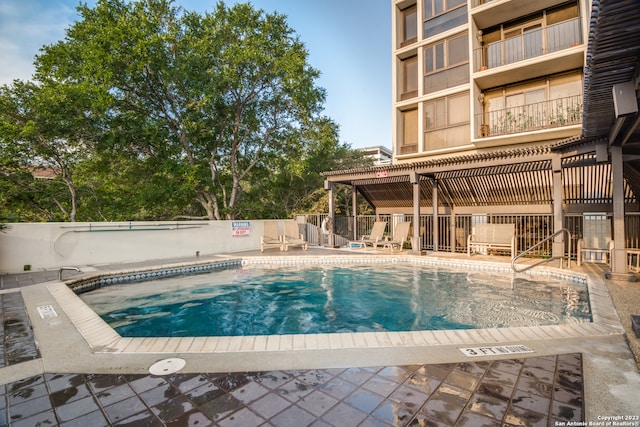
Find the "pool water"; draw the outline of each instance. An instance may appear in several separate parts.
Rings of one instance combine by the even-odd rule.
[[[267,267],[263,266],[239,267],[203,274],[124,285],[114,285],[80,295],[82,299],[122,336],[131,337],[245,336],[259,335],[464,329],[547,325],[591,321],[586,285],[547,277],[473,271],[458,271],[438,266],[364,264],[360,265]]]

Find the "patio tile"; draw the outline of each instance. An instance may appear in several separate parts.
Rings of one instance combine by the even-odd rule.
[[[191,390],[185,393],[185,396],[188,398],[194,403],[199,406],[203,405],[225,394],[226,392],[210,382],[197,388]]]
[[[10,423],[11,427],[32,427],[41,425],[42,426],[53,426],[57,425],[57,421],[54,414],[53,410],[49,410],[51,411],[42,412],[34,415],[30,414],[26,414],[22,415],[18,418],[10,417]]]
[[[218,424],[221,427],[240,427],[257,426],[262,424],[266,421],[248,409],[245,408],[220,421]]]
[[[353,425],[357,425],[365,419],[367,415],[351,406],[344,403],[340,402],[323,415],[322,419],[334,426],[339,426],[344,425],[345,420],[349,420],[349,423]]]
[[[527,409],[536,412],[544,414],[548,414],[550,409],[551,401],[550,399],[534,394],[521,391],[522,390],[517,390],[512,398],[511,403],[513,407],[518,407]]]
[[[560,402],[554,401],[552,404],[551,415],[553,419],[560,420],[565,422],[572,421],[582,421],[583,416],[583,412],[582,407],[577,407]]]
[[[128,384],[124,384],[108,389],[102,391],[96,394],[96,396],[99,402],[103,407],[111,405],[115,403],[135,396],[134,392]]]
[[[52,410],[51,402],[48,395],[44,395],[42,396],[15,404],[10,405],[10,410],[9,415],[11,420],[26,418],[36,414]]]
[[[406,425],[408,421],[412,419],[417,412],[417,408],[410,408],[406,405],[393,400],[387,399],[381,403],[377,409],[372,414],[373,416],[389,425]]]
[[[313,391],[312,387],[300,381],[296,380],[292,380],[282,385],[276,389],[276,392],[288,400],[294,403],[302,399],[307,395]]]
[[[62,424],[65,427],[76,427],[99,426],[103,426],[108,425],[108,421],[104,414],[99,410],[97,410],[92,412],[86,413]]]
[[[194,405],[183,395],[179,395],[171,399],[163,401],[151,408],[153,412],[158,418],[164,422],[170,422],[180,417],[194,409]]]
[[[191,411],[187,412],[170,422],[165,423],[167,427],[209,427],[214,425],[213,421],[209,419],[206,415],[196,409]]]
[[[230,394],[226,394],[201,406],[202,412],[216,422],[245,407],[242,403]]]
[[[497,425],[498,421],[495,419],[486,417],[482,415],[475,413],[469,412],[465,412],[456,423],[456,427],[493,427]]]
[[[150,390],[144,392],[139,394],[140,398],[144,401],[145,404],[151,407],[159,404],[170,399],[174,398],[179,395],[179,390],[171,385],[169,384],[165,384]]]
[[[364,389],[358,389],[345,398],[344,401],[345,402],[359,410],[368,414],[372,413],[377,407],[385,399],[379,395]]]
[[[66,422],[78,417],[79,415],[97,411],[100,409],[98,405],[92,396],[90,396],[82,399],[73,401],[64,405],[55,408],[56,413],[61,422]]]
[[[414,388],[403,385],[390,394],[388,398],[391,400],[403,405],[404,406],[411,409],[415,412],[427,401],[431,394],[429,393],[423,393],[419,391]]]
[[[299,407],[294,405],[286,409],[271,419],[269,423],[279,427],[299,427],[311,425],[316,419],[316,417]]]
[[[357,388],[357,386],[338,377],[336,377],[319,388],[324,391],[324,392],[338,399],[342,399],[350,393]]]
[[[141,412],[124,419],[113,424],[115,426],[133,426],[156,427],[161,427],[165,425],[150,412]]]
[[[256,382],[250,382],[250,383],[241,388],[234,390],[231,394],[235,397],[240,401],[246,404],[256,400],[268,393],[269,393],[269,389],[261,385]]]
[[[266,419],[269,419],[278,413],[291,406],[292,403],[274,393],[270,393],[248,405],[249,408]]]
[[[296,404],[317,417],[320,417],[339,402],[339,400],[324,393],[320,391],[316,390],[309,394],[302,400]]]
[[[144,411],[148,412],[147,408],[138,396],[133,396],[110,405],[103,408],[110,421],[115,424]]]
[[[509,405],[509,401],[487,396],[480,394],[474,394],[467,405],[467,410],[487,417],[491,417],[501,421]]]

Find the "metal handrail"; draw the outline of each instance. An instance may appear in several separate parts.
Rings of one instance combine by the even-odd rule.
[[[74,271],[81,272],[81,269],[77,267],[73,266],[64,266],[59,268],[58,277],[59,281],[62,281],[62,272],[66,270],[70,271]]]
[[[567,233],[569,248],[569,253],[567,267],[571,269],[571,258],[570,254],[572,253],[572,238],[571,233],[567,228],[562,228],[519,254],[513,257],[511,261],[511,267],[514,272],[518,273],[523,272],[538,265],[557,259],[563,259],[564,255],[561,256],[551,257],[530,265],[527,265],[524,269],[518,270],[515,265],[515,263],[518,259],[544,243],[554,238],[562,233]],[[561,267],[562,269],[562,262]]]

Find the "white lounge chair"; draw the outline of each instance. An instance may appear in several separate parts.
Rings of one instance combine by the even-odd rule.
[[[504,224],[480,223],[475,225],[474,233],[469,235],[467,245],[467,255],[469,256],[478,250],[480,250],[488,254],[490,250],[500,250],[509,251],[512,258],[516,253],[515,224]]]
[[[282,238],[283,251],[288,251],[289,247],[301,246],[306,251],[308,248],[308,243],[304,239],[303,235],[299,231],[299,227],[296,221],[291,220],[284,222],[284,234]]]
[[[282,252],[283,246],[281,237],[278,230],[278,222],[274,221],[264,221],[263,236],[262,234],[261,239],[260,248],[263,253],[265,248],[274,247],[279,247]]]
[[[390,249],[393,253],[394,248],[397,246],[399,250],[402,250],[404,243],[408,241],[408,236],[410,229],[411,225],[411,221],[407,221],[396,224],[393,234],[393,240],[383,241],[376,243],[376,249],[379,244],[382,244],[384,248]]]
[[[583,229],[582,238],[577,241],[577,264],[580,265],[584,262],[606,263],[610,265],[612,252],[614,245],[611,233],[611,225],[610,221],[606,216],[594,215],[585,215],[583,219]]]
[[[383,241],[386,229],[387,223],[384,221],[376,221],[373,225],[369,235],[362,236],[361,240],[357,241],[350,242],[348,243],[360,244],[360,246],[366,248],[368,244],[373,248],[375,248],[378,242]]]

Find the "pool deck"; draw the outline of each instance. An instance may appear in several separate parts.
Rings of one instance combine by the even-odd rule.
[[[640,425],[640,406],[640,375],[631,350],[640,346],[630,327],[629,310],[640,310],[640,284],[605,281],[601,266],[587,264],[572,270],[588,275],[594,323],[485,330],[280,336],[276,337],[177,339],[129,339],[120,337],[75,301],[76,296],[58,281],[58,271],[36,272],[0,276],[0,314],[3,320],[3,345],[0,351],[0,425],[121,425],[381,425],[559,425],[573,421],[619,421]],[[239,257],[260,257],[266,260],[287,257],[368,256],[371,252],[311,248],[306,252],[293,249],[287,253],[272,251],[172,260],[154,260],[127,264],[80,266],[83,273],[119,271]],[[519,345],[529,347],[532,353],[470,357],[464,348],[489,348]],[[168,358],[180,358],[187,363],[177,374],[159,376],[149,375],[149,366]],[[421,258],[468,261],[466,256],[437,253]],[[473,262],[506,262],[507,258],[474,256]],[[382,252],[380,256],[393,262],[394,256]],[[79,273],[64,271],[65,280]],[[55,313],[41,310],[50,306]]]

